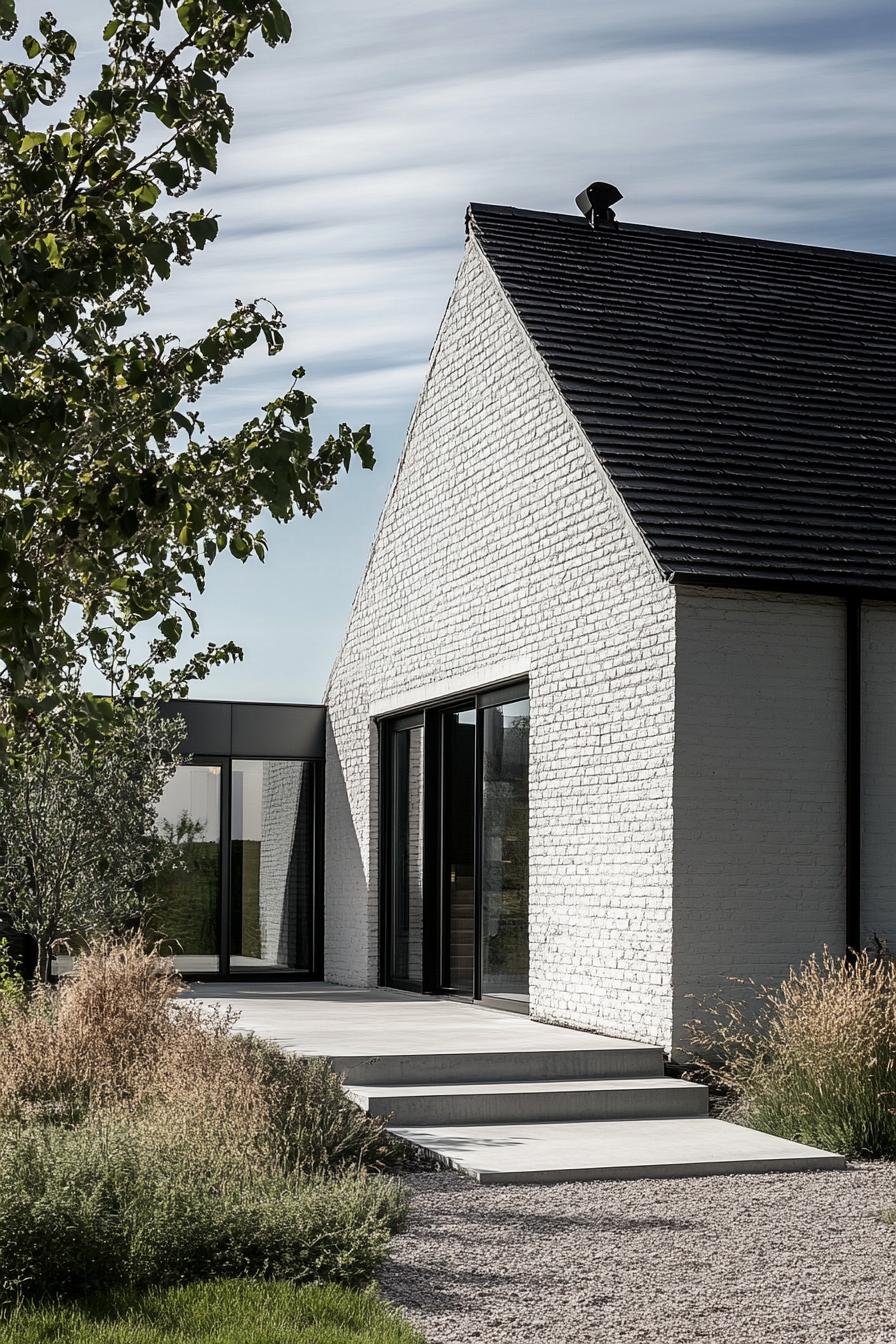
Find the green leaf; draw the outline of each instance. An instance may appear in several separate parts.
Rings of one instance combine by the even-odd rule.
[[[199,5],[196,0],[184,0],[177,8],[177,15],[182,27],[186,32],[190,33],[196,25],[199,11]]]
[[[160,190],[155,184],[145,180],[141,185],[132,192],[132,194],[142,207],[151,208],[159,198]]]
[[[42,49],[40,42],[33,35],[27,35],[23,40],[22,45],[24,50],[29,59],[33,59],[37,57]]]
[[[195,166],[206,169],[214,173],[217,169],[217,160],[214,146],[195,136],[189,135],[182,138],[183,152]]]
[[[174,160],[167,157],[156,162],[152,168],[154,175],[169,189],[177,188],[183,182],[183,171],[180,165]]]
[[[242,561],[266,556],[256,521],[266,509],[279,520],[316,513],[323,493],[355,458],[372,461],[366,432],[343,429],[315,451],[308,422],[314,399],[293,387],[219,438],[209,434],[194,403],[199,390],[224,378],[235,360],[258,338],[274,353],[283,346],[280,314],[256,303],[238,305],[199,340],[143,334],[154,279],[192,261],[218,234],[218,221],[202,209],[159,211],[160,195],[194,189],[229,137],[234,118],[223,89],[225,78],[259,35],[274,44],[288,39],[292,25],[277,0],[107,0],[104,39],[113,49],[98,69],[73,70],[73,87],[85,89],[67,119],[29,124],[34,111],[61,105],[76,44],[47,14],[24,49],[42,68],[0,62],[1,135],[10,187],[0,241],[0,497],[7,507],[0,514],[0,734],[18,709],[49,704],[92,654],[99,664],[115,656],[117,685],[133,696],[158,679],[147,647],[162,647],[181,621],[185,637],[195,626],[182,607],[187,593],[203,591],[208,566],[228,548]],[[195,656],[177,675],[189,681],[225,654]],[[166,23],[174,8],[186,37],[181,45]],[[152,84],[166,53],[178,47],[177,60]],[[0,0],[0,26],[15,12],[14,0]],[[161,121],[166,148],[143,155],[157,140]],[[68,611],[84,613],[82,629],[67,620]],[[149,641],[137,626],[151,621]]]
[[[36,240],[34,245],[36,250],[43,255],[52,267],[57,267],[61,264],[57,238],[54,233],[47,233]]]
[[[262,33],[265,40],[268,44],[273,46],[280,42],[289,42],[292,32],[291,21],[286,13],[276,0],[272,0],[269,10],[262,22]]]
[[[206,243],[214,240],[218,232],[218,221],[212,217],[204,216],[195,216],[188,222],[188,230],[198,249],[202,250]]]
[[[178,617],[174,616],[170,616],[163,619],[160,623],[159,628],[163,636],[170,642],[174,644],[178,643],[182,635],[182,623]]]

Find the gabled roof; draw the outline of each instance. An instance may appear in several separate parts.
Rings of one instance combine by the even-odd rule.
[[[622,223],[613,231],[595,231],[580,217],[473,204],[467,220],[470,229],[664,573],[676,579],[896,591],[896,258]]]

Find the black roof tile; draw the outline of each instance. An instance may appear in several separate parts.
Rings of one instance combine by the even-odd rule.
[[[584,218],[473,204],[467,221],[513,305],[664,572],[680,579],[895,591],[896,581],[896,258],[622,223],[613,231],[594,232]]]

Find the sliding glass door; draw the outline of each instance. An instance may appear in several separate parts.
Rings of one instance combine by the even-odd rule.
[[[527,697],[503,703],[486,705],[482,710],[481,915],[481,996],[513,999],[528,1003],[528,816],[529,704]]]
[[[165,787],[158,808],[158,830],[177,846],[178,864],[157,879],[147,921],[149,941],[158,940],[182,972],[189,974],[217,973],[220,967],[219,946],[222,889],[221,858],[222,763],[180,764]]]
[[[315,764],[307,760],[233,760],[231,788],[231,837],[229,957],[231,970],[244,972],[311,971],[313,956],[315,793]]]
[[[384,722],[381,731],[383,810],[381,825],[383,886],[382,901],[381,979],[394,987],[454,994],[498,1006],[525,1010],[528,1003],[528,810],[529,708],[526,683],[473,695],[465,701],[429,706],[415,715]]]
[[[476,708],[472,705],[442,712],[442,817],[442,849],[443,981],[446,990],[470,997],[474,995],[476,937],[475,922],[475,808],[476,786]]]
[[[387,984],[416,989],[422,988],[423,923],[423,726],[420,720],[396,723],[390,735],[389,773],[391,786],[388,810],[390,820],[387,852],[386,971]]]
[[[180,764],[166,786],[158,808],[158,827],[176,846],[176,863],[154,881],[146,920],[148,936],[171,952],[181,972],[192,975],[264,976],[271,974],[312,975],[319,964],[319,925],[316,918],[320,872],[320,768],[317,760],[267,758],[251,759],[224,757]]]

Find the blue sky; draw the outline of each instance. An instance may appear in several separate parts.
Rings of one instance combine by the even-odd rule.
[[[206,418],[219,431],[247,417],[286,384],[293,363],[305,365],[319,436],[341,420],[372,424],[378,464],[373,474],[354,470],[326,499],[322,515],[269,531],[271,550],[266,564],[217,563],[200,608],[205,638],[238,640],[245,648],[245,662],[217,672],[196,694],[249,699],[317,700],[335,655],[463,246],[466,202],[491,201],[537,209],[572,210],[575,193],[595,177],[611,180],[625,193],[618,214],[631,221],[891,252],[896,220],[896,5],[850,0],[394,0],[286,0],[296,31],[289,47],[258,52],[229,82],[238,120],[234,141],[200,195],[222,217],[219,241],[156,293],[151,322],[189,337],[240,298],[270,296],[290,323],[284,356],[245,360],[215,393]],[[50,5],[94,55],[106,8],[102,0],[52,0],[20,10],[27,18]]]

